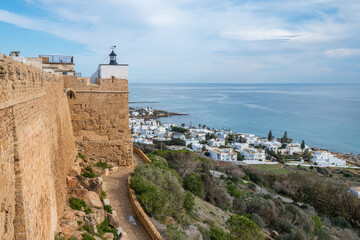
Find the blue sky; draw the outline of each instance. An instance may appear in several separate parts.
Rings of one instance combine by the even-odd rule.
[[[241,83],[360,83],[360,0],[354,0],[216,0],[133,0],[129,1],[118,0],[2,0],[0,7],[0,52],[8,54],[11,50],[20,50],[23,56],[36,56],[40,54],[62,54],[75,56],[76,70],[89,77],[107,56],[111,45],[117,45],[118,62],[130,64],[130,81],[137,82],[218,82]]]

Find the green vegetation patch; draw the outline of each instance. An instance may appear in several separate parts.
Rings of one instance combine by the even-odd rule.
[[[85,168],[85,170],[81,175],[84,177],[88,178],[92,178],[96,177],[96,175],[91,167],[92,166],[89,166]]]
[[[87,203],[86,205],[85,201],[81,200],[82,199],[72,197],[69,202],[70,202],[70,206],[72,209],[79,210],[81,211],[82,209],[87,207]]]
[[[97,167],[99,167],[103,169],[109,168],[108,169],[112,168],[112,166],[105,162],[98,162],[94,165]]]

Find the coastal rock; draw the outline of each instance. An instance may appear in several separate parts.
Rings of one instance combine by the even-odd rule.
[[[89,207],[102,208],[103,208],[102,202],[101,202],[99,197],[97,193],[92,191],[90,191],[84,196],[84,200]]]
[[[76,197],[81,199],[84,200],[86,195],[87,195],[88,191],[89,190],[83,189],[75,189],[72,194],[73,197]]]
[[[109,221],[109,225],[111,225],[111,226],[116,228],[120,227],[120,223],[119,218],[115,215],[107,213],[109,214],[107,214]]]
[[[104,239],[108,240],[112,240],[114,237],[115,236],[111,233],[105,233],[103,236]]]
[[[97,225],[98,221],[97,223],[97,218],[96,213],[89,213],[91,214],[87,214],[84,218],[84,220],[87,224],[92,225]]]
[[[67,188],[73,189],[76,188],[77,182],[76,178],[71,176],[66,176],[66,180]]]
[[[102,223],[105,219],[106,215],[106,214],[105,210],[101,209],[95,211],[97,223],[98,224]]]
[[[80,175],[81,171],[81,167],[79,166],[73,166],[70,170],[69,172],[70,176],[74,177]]]
[[[69,226],[65,224],[61,224],[62,233],[64,234],[66,238],[70,238],[72,235],[73,231],[72,227]]]
[[[75,211],[75,215],[79,217],[83,217],[87,214],[85,212],[81,211],[77,211],[79,210]]]

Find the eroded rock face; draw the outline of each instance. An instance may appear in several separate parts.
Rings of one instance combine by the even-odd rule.
[[[73,230],[71,226],[65,224],[61,224],[62,232],[62,234],[63,232],[66,238],[70,238],[72,236],[73,232]]]
[[[106,214],[105,210],[101,209],[95,211],[97,223],[99,224],[103,222],[105,220]]]
[[[84,217],[84,221],[91,226],[93,225],[97,225],[98,221],[97,223],[97,218],[96,213],[90,213],[88,214]]]
[[[116,228],[120,227],[120,223],[119,219],[116,215],[112,214],[109,214],[108,212],[107,216],[109,220],[109,225],[111,225],[111,226]]]
[[[92,191],[88,191],[84,198],[84,200],[89,207],[99,208],[103,208],[102,202],[101,202],[99,197],[97,193]]]
[[[104,239],[108,240],[112,240],[114,237],[115,236],[111,233],[105,233],[103,237],[104,237]]]

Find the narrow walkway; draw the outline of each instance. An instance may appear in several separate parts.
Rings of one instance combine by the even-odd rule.
[[[126,232],[128,240],[152,240],[148,234],[136,215],[132,208],[128,193],[127,186],[128,177],[131,172],[133,172],[134,168],[122,168],[117,171],[104,178],[104,180],[106,187],[107,197],[110,201],[113,210],[116,211],[118,217],[120,221],[120,225],[124,232]],[[142,162],[141,157],[134,153],[133,157],[134,163]],[[133,216],[135,220],[137,225],[130,224],[129,217]]]

